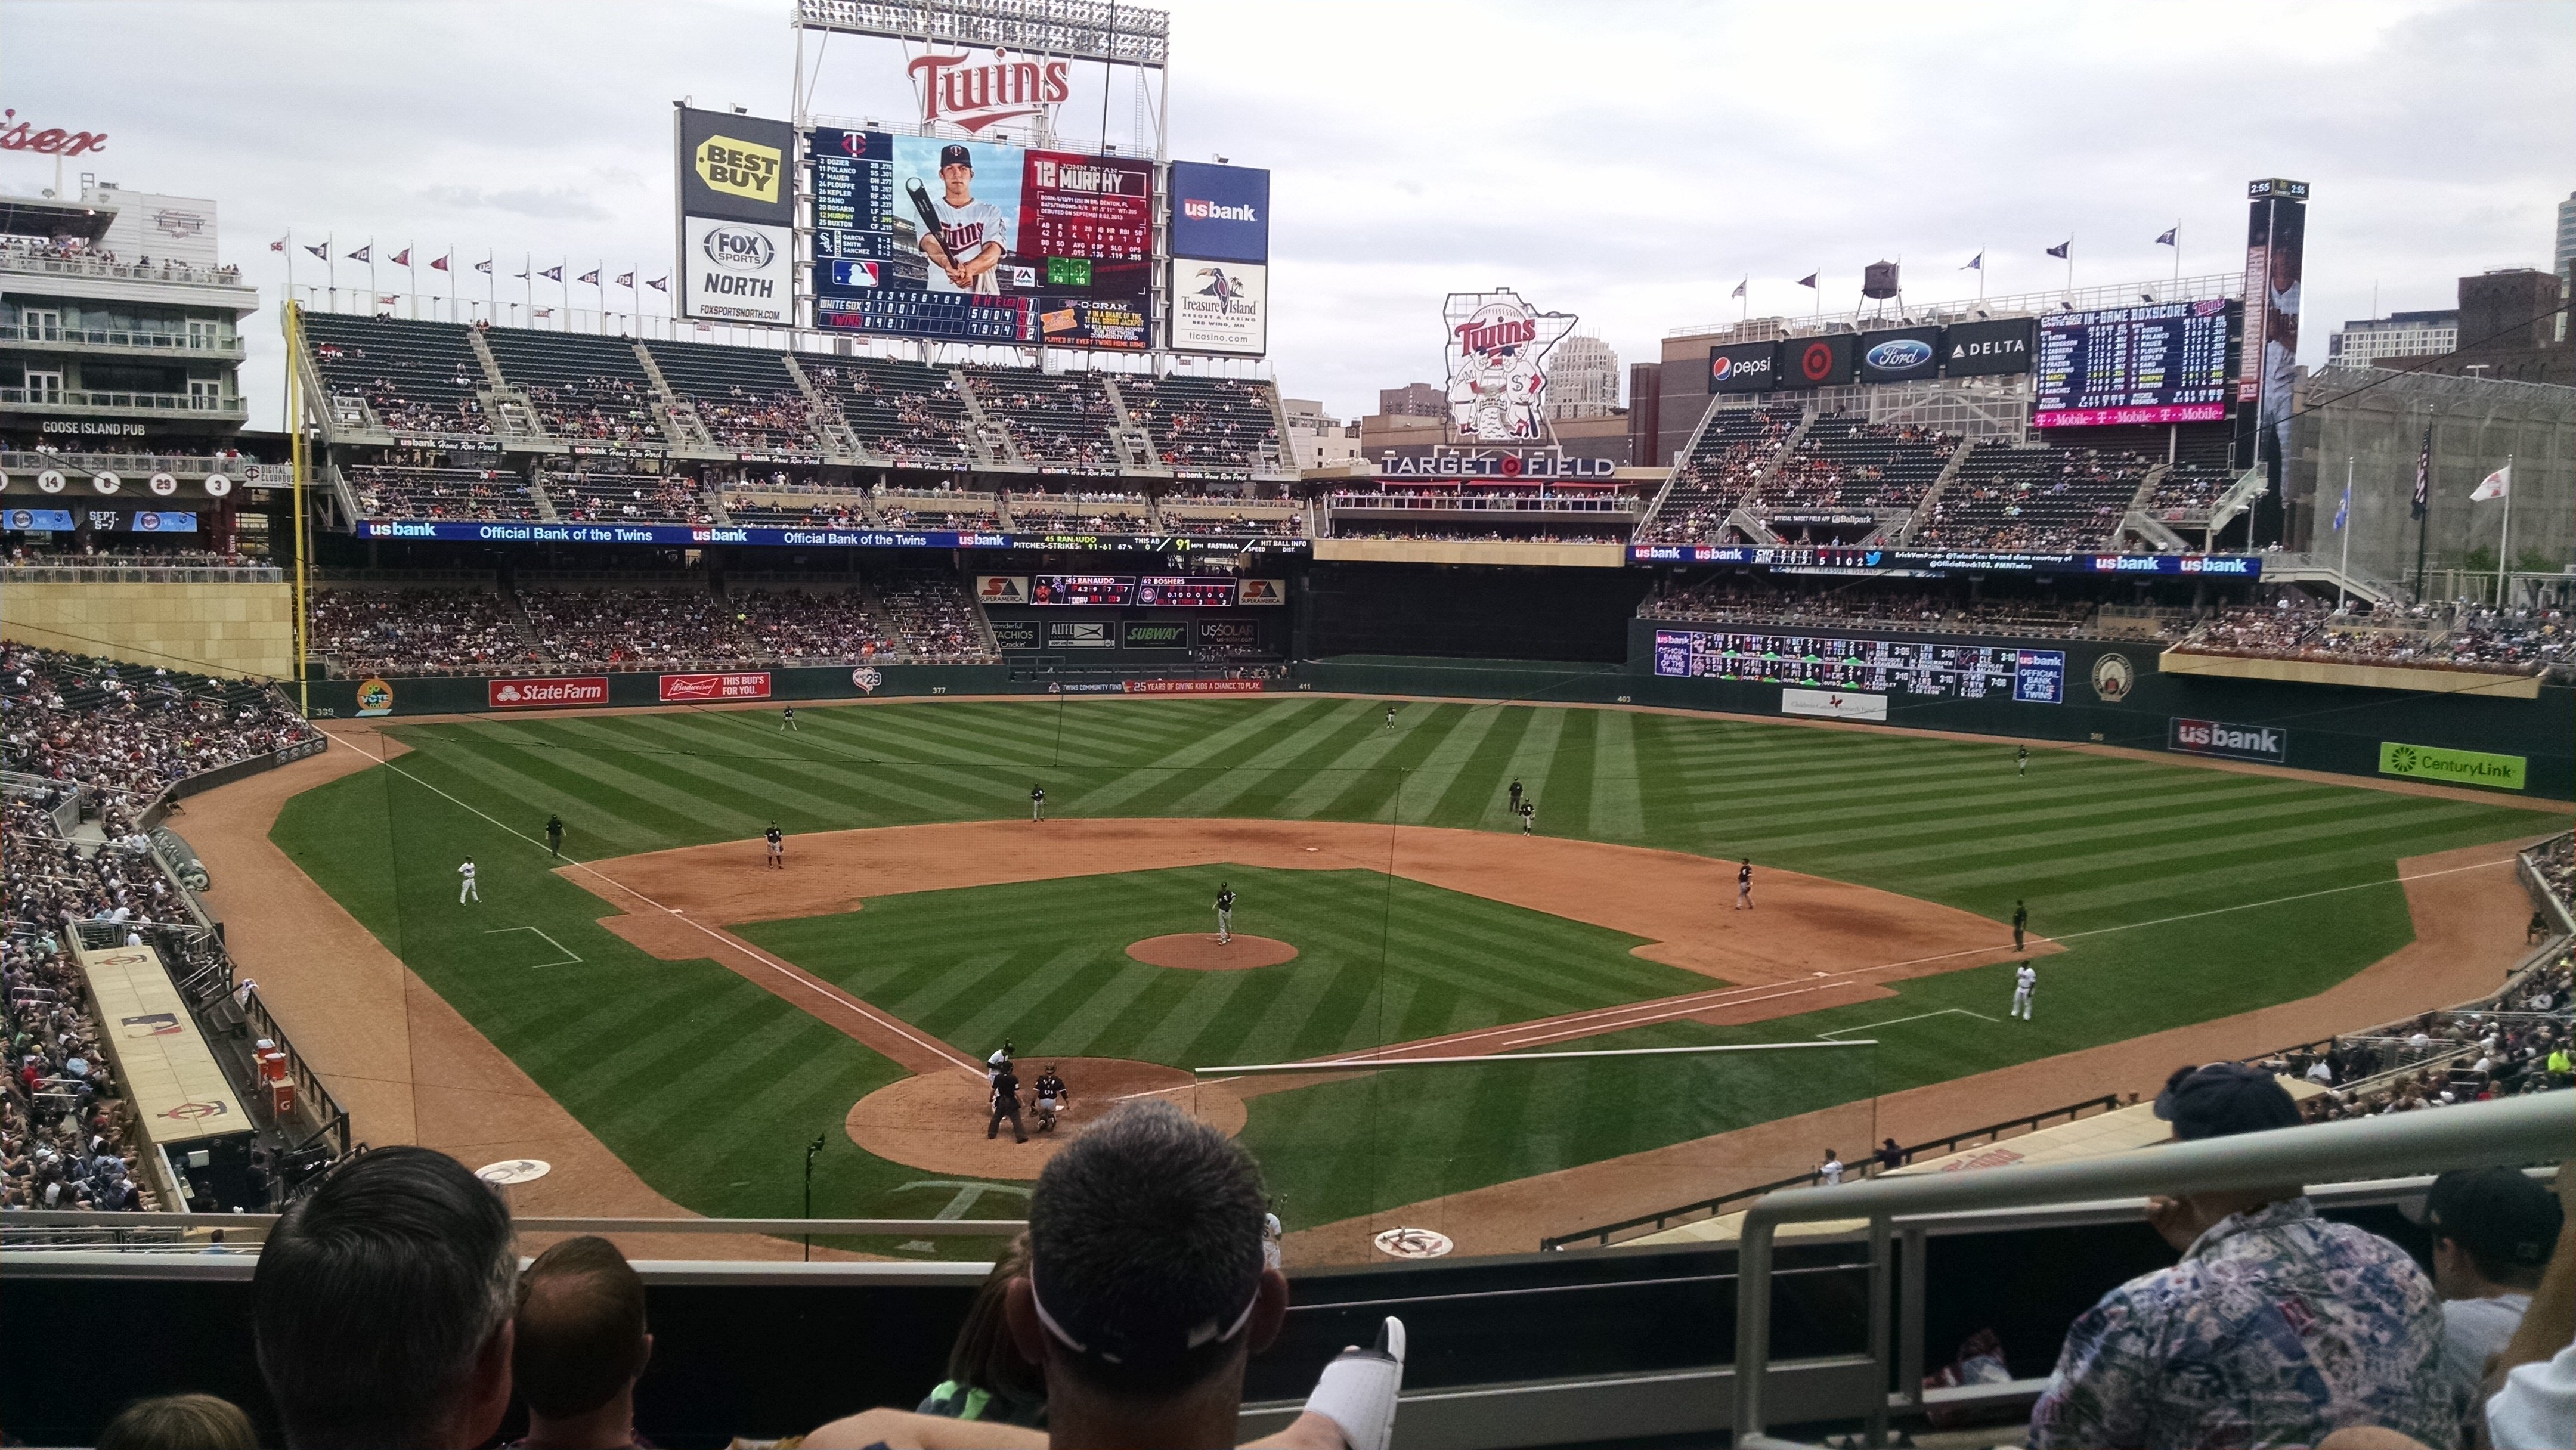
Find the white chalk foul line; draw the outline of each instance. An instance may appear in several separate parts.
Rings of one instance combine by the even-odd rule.
[[[489,929],[484,934],[500,934],[523,931],[533,933],[563,955],[559,960],[531,964],[530,969],[581,963],[584,959],[561,944],[539,928],[530,925]]]
[[[1875,1030],[1879,1028],[1924,1020],[1946,1015],[1966,1015],[1992,1023],[1999,1020],[1969,1009],[1953,1007],[1891,1020],[1815,1034],[1817,1038],[1829,1041],[1852,1032]]]
[[[747,943],[687,918],[680,908],[669,907],[597,870],[586,862],[572,861],[569,865],[686,924],[728,949],[740,953],[806,990],[849,1009],[928,1050],[967,1073],[981,1075],[984,1066],[944,1043],[921,1035],[898,1020],[849,995],[759,951]],[[379,764],[449,801],[537,849],[547,849],[542,843],[403,768],[396,766],[380,751]]]

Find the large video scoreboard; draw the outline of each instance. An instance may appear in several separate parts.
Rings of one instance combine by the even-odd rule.
[[[2009,698],[2030,703],[2063,703],[2065,662],[2064,652],[1879,639],[1785,635],[1697,629],[1658,629],[1655,634],[1654,673],[1658,676],[1736,680],[1968,699]]]
[[[1156,205],[1151,162],[1141,159],[1019,149],[986,143],[825,127],[808,132],[815,323],[820,328],[956,341],[1140,351],[1151,345],[1149,278]]]
[[[2206,422],[2224,419],[2230,379],[2230,331],[2236,308],[2222,299],[2057,314],[2040,319],[2035,362],[2034,427]]]

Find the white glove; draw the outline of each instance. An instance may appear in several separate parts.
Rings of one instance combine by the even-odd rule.
[[[1326,1365],[1304,1410],[1325,1416],[1337,1426],[1350,1450],[1388,1450],[1402,1383],[1407,1334],[1401,1320],[1390,1316],[1384,1320],[1374,1348],[1351,1346]]]

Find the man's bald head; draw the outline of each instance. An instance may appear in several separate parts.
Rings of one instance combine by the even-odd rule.
[[[639,1379],[649,1355],[643,1282],[614,1245],[602,1237],[584,1236],[564,1240],[541,1253],[520,1276],[514,1366],[515,1384],[535,1417],[564,1419],[597,1411]]]

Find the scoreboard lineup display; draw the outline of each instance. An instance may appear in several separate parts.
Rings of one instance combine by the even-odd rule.
[[[2065,662],[2064,652],[1887,640],[1778,635],[1698,630],[1658,630],[1655,635],[1654,674],[1665,677],[1722,679],[1966,699],[2005,697],[2027,703],[2063,703]]]
[[[1155,204],[1152,167],[1148,161],[824,127],[808,132],[815,325],[819,328],[957,341],[1141,351],[1151,345],[1148,309]],[[941,258],[977,271],[960,284]]]
[[[2235,309],[2223,299],[2068,313],[2041,318],[2036,352],[2034,426],[2046,427],[2203,422],[2224,419],[2230,378],[2230,338]]]
[[[1236,602],[1237,581],[1231,576],[1102,576],[1036,575],[1030,580],[1029,603],[1042,606],[1150,606],[1196,608],[1231,608]]]

